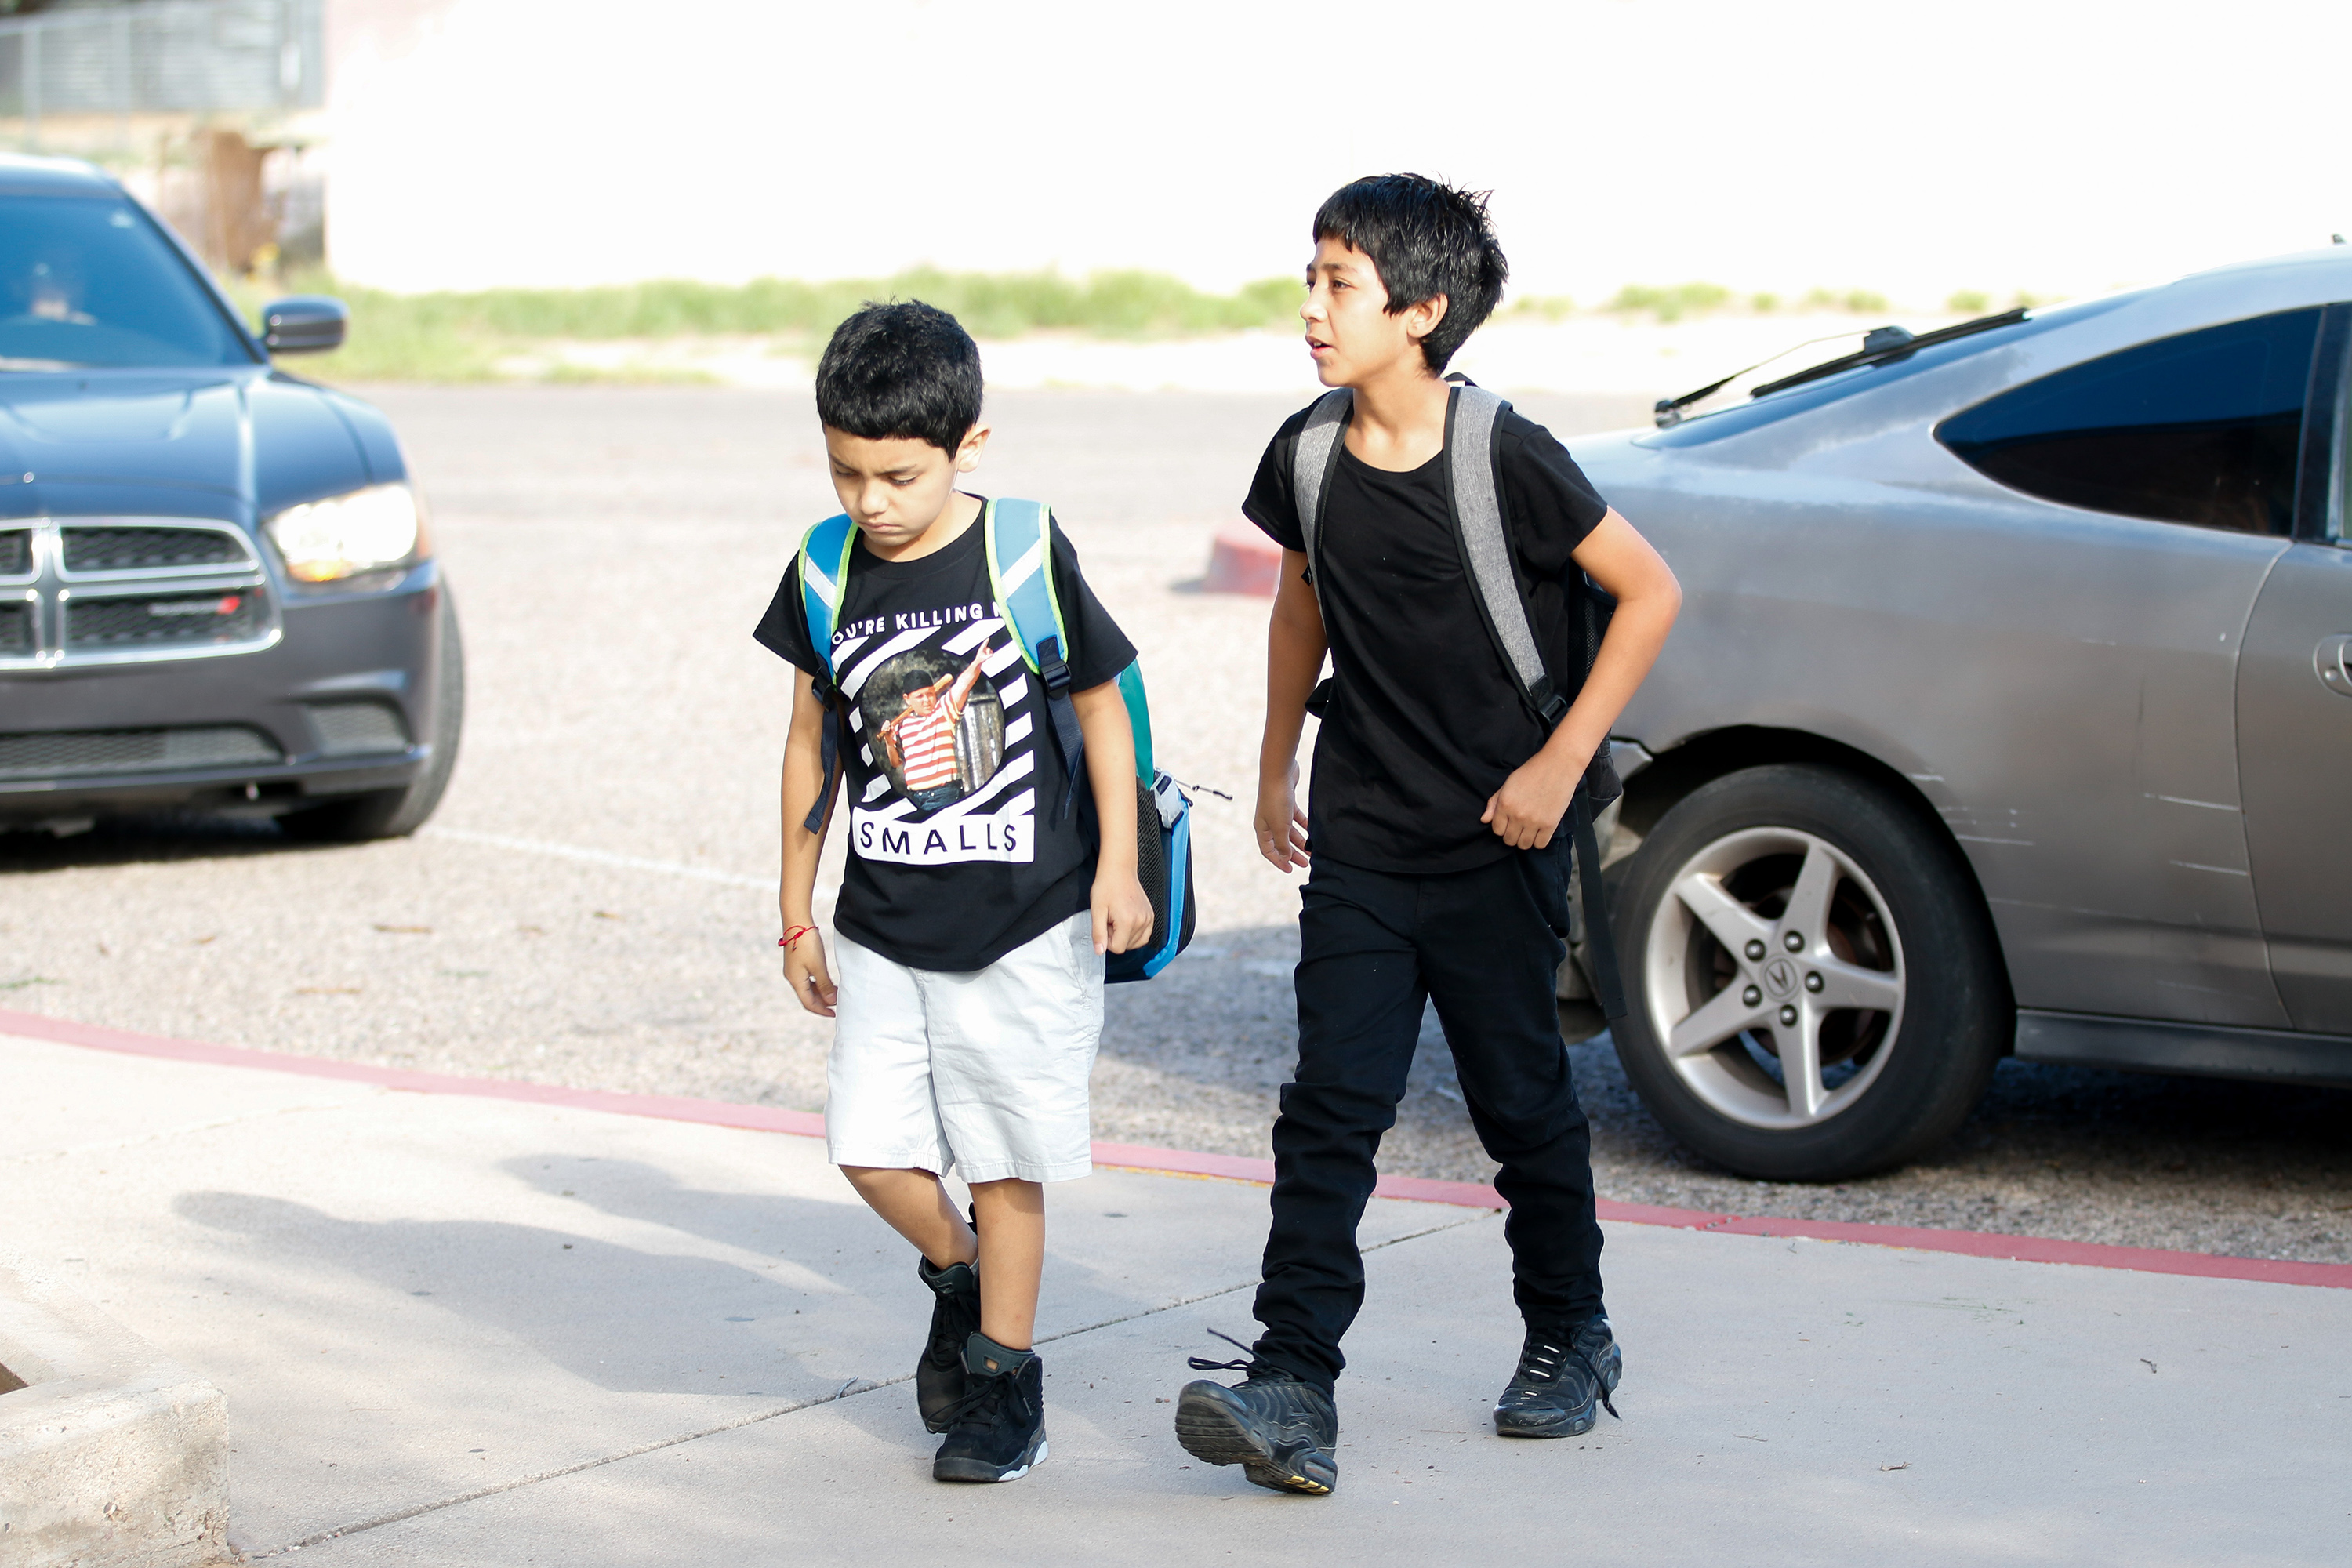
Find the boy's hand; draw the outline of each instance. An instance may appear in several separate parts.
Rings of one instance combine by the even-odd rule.
[[[823,936],[811,929],[782,951],[783,973],[804,1009],[819,1016],[832,1018],[837,999],[837,988],[827,969]]]
[[[1141,945],[1150,936],[1155,921],[1151,903],[1132,868],[1120,871],[1102,869],[1094,880],[1090,901],[1094,951],[1099,955],[1108,952],[1123,953]]]
[[[1515,849],[1547,847],[1566,813],[1589,759],[1557,755],[1555,747],[1549,745],[1512,773],[1488,802],[1481,820]]]
[[[1262,776],[1254,827],[1261,853],[1277,870],[1307,869],[1310,866],[1307,841],[1308,817],[1296,804],[1298,767],[1294,761],[1283,776]]]

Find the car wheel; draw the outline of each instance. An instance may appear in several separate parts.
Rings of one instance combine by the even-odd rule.
[[[439,592],[439,651],[433,757],[424,772],[404,787],[350,795],[281,816],[280,826],[289,836],[309,841],[352,842],[407,836],[416,831],[436,809],[453,772],[462,731],[465,686],[462,643],[453,599],[445,582]]]
[[[1744,770],[1706,784],[1666,812],[1633,858],[1613,922],[1625,971],[1629,1014],[1618,1033],[1619,1055],[1631,1082],[1664,1127],[1699,1152],[1745,1176],[1780,1180],[1832,1180],[1897,1164],[1950,1136],[1982,1096],[2002,1047],[2009,1007],[1996,946],[1958,854],[1885,792],[1853,775],[1816,765],[1772,765]]]

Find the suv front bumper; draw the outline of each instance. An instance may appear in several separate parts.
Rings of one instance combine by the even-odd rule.
[[[282,637],[253,652],[0,673],[0,826],[65,823],[115,813],[190,806],[271,816],[326,797],[404,786],[430,762],[439,652],[437,564],[427,561],[387,591],[281,600]]]

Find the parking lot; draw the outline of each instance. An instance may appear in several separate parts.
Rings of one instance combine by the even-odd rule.
[[[775,773],[786,700],[784,668],[748,637],[803,525],[834,507],[809,399],[798,394],[671,388],[483,388],[381,390],[427,489],[467,632],[470,712],[457,777],[437,818],[415,839],[353,847],[293,847],[268,825],[112,824],[71,839],[0,837],[0,1006],[199,1039],[458,1072],[818,1108],[827,1029],[797,1009],[775,973]],[[1024,391],[992,400],[997,434],[976,488],[1053,500],[1103,597],[1142,649],[1164,766],[1233,800],[1200,794],[1201,932],[1190,954],[1158,982],[1115,990],[1095,1089],[1100,1138],[1259,1154],[1289,1055],[1295,887],[1257,861],[1249,840],[1265,603],[1198,592],[1211,531],[1230,517],[1265,439],[1292,398]],[[2312,1260],[2352,1262],[2352,1094],[2004,1064],[1990,1099],[1950,1146],[1906,1171],[1829,1189],[1770,1185],[1727,1178],[1670,1145],[1627,1090],[1606,1040],[1574,1049],[1604,1196],[1694,1207],[1980,1229]],[[1473,1180],[1486,1176],[1434,1024],[1382,1163],[1391,1171]],[[1565,436],[1638,418],[1641,400],[1548,397],[1525,405]]]

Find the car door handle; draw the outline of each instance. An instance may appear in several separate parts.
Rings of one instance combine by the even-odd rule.
[[[2322,638],[2315,651],[2315,664],[2319,677],[2326,687],[2338,694],[2352,697],[2352,635],[2337,634]]]

